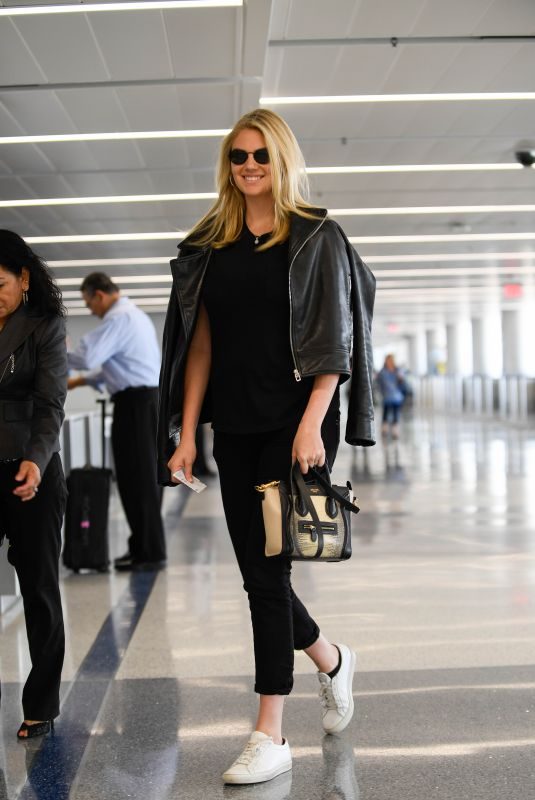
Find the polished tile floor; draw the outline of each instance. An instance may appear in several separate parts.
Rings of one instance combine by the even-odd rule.
[[[62,710],[55,733],[44,741],[17,742],[14,735],[20,721],[21,678],[29,670],[22,615],[15,610],[0,619],[2,694],[0,737],[0,800],[162,799],[354,800],[535,800],[535,433],[530,429],[452,417],[406,418],[400,443],[382,442],[369,451],[340,449],[334,477],[352,479],[363,508],[354,524],[354,559],[339,565],[295,565],[294,586],[329,638],[353,645],[358,655],[355,719],[341,736],[322,735],[315,677],[306,656],[297,654],[295,689],[286,705],[285,728],[294,756],[294,770],[266,785],[225,788],[218,777],[238,753],[254,722],[251,641],[248,608],[226,532],[216,479],[202,495],[189,497],[183,509],[186,490],[166,490],[165,505],[170,561],[165,573],[135,575],[64,575],[62,583],[68,634]],[[116,498],[112,508],[112,551],[122,552],[127,532]]]

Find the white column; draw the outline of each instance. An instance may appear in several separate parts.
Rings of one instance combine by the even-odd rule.
[[[426,337],[424,331],[407,336],[409,367],[412,374],[416,376],[426,375],[427,369],[427,360]]]
[[[488,374],[488,370],[486,369],[484,344],[483,335],[483,319],[479,318],[472,318],[472,344],[473,370],[475,375],[484,375]]]
[[[442,325],[426,331],[426,342],[428,369],[428,374],[438,374],[437,365],[440,364],[442,365],[446,357],[446,340],[445,329]]]
[[[502,337],[503,371],[504,375],[518,375],[523,373],[523,362],[522,319],[520,309],[503,310],[501,314],[502,324]]]
[[[460,320],[455,323],[446,325],[447,361],[447,374],[465,376],[471,374],[472,370],[472,358],[471,335],[470,324],[468,320]]]
[[[501,318],[498,308],[491,308],[485,310],[480,317],[472,319],[472,338],[473,370],[474,374],[496,378],[502,374],[502,351]]]

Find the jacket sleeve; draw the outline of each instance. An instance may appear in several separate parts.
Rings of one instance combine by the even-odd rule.
[[[176,294],[172,289],[168,306],[162,342],[162,359],[159,383],[159,395],[157,437],[158,463],[157,467],[159,484],[166,486],[174,486],[167,464],[176,447],[180,421],[178,417],[181,413],[180,401],[176,389],[174,376],[178,373],[176,366],[180,321],[179,309]]]
[[[353,318],[353,344],[352,371],[345,441],[352,445],[370,446],[375,444],[374,408],[373,399],[373,354],[371,330],[375,295],[375,278],[372,272],[362,261],[355,250],[346,239],[346,245],[351,266],[351,291]]]
[[[57,450],[58,437],[64,417],[64,406],[67,389],[67,365],[65,324],[63,318],[53,318],[40,325],[35,332],[34,337],[36,362],[32,392],[33,406],[33,413],[31,425],[31,436],[25,452],[24,458],[37,464],[43,474],[53,453]]]

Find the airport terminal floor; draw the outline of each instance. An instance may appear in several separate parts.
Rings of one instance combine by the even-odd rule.
[[[72,575],[64,570],[62,584],[68,640],[62,691],[63,705],[54,733],[44,739],[18,743],[21,682],[29,667],[22,613],[12,611],[2,618],[2,679],[0,800],[168,798],[263,800],[525,800],[535,799],[535,534],[535,431],[469,417],[417,416],[404,419],[400,442],[382,442],[366,452],[341,446],[334,477],[352,480],[363,510],[354,520],[354,557],[345,564],[294,565],[294,586],[329,638],[355,647],[358,661],[354,685],[355,715],[349,727],[339,736],[323,735],[316,677],[306,656],[297,653],[295,689],[286,702],[284,734],[292,747],[294,770],[263,785],[224,787],[220,776],[241,750],[254,724],[256,701],[252,689],[253,660],[248,607],[226,531],[216,477],[202,495],[187,497],[185,488],[165,490],[165,515],[169,552],[168,569],[158,573]],[[127,532],[120,505],[114,497],[111,531],[112,555],[123,553]]]

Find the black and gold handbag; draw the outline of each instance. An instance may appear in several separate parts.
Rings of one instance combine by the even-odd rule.
[[[269,556],[284,555],[294,560],[319,561],[341,561],[351,558],[351,513],[356,513],[360,510],[353,495],[351,484],[347,482],[346,486],[332,486],[327,466],[320,471],[311,467],[305,479],[296,461],[291,471],[289,482],[275,481],[255,487],[262,495],[262,507],[266,539],[265,554]]]

